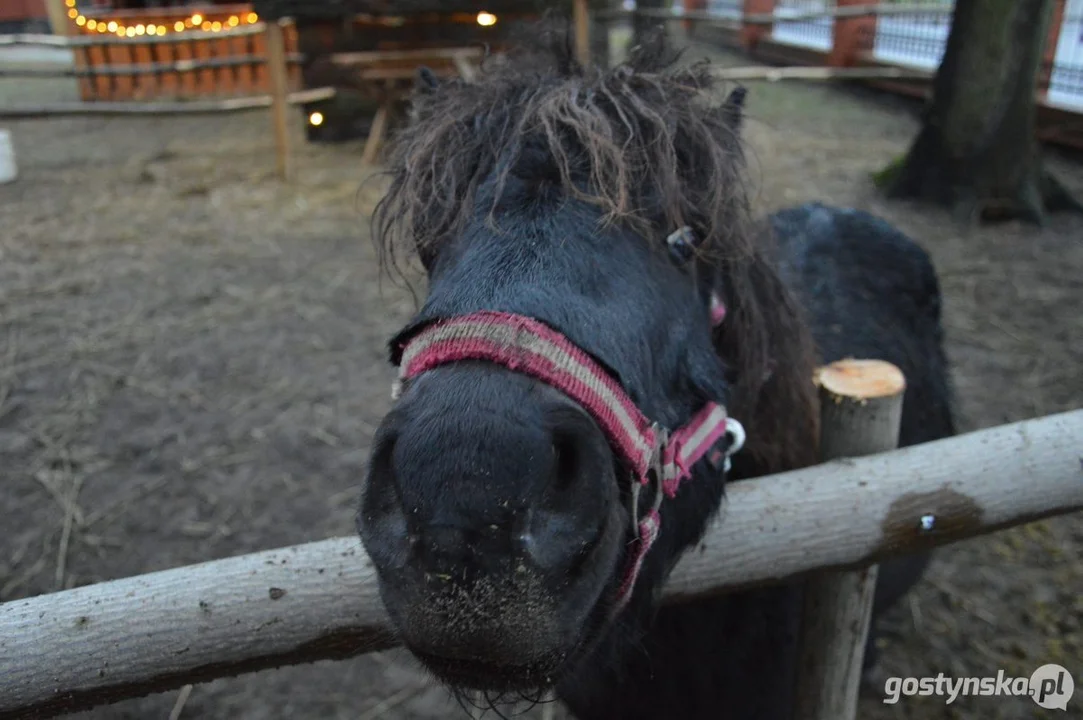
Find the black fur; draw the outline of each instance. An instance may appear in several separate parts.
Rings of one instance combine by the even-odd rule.
[[[810,205],[783,211],[758,226],[747,219],[738,137],[743,91],[715,109],[698,103],[710,76],[701,69],[671,70],[661,49],[644,48],[629,64],[604,75],[586,74],[560,45],[496,68],[476,86],[426,85],[392,164],[393,186],[377,217],[381,240],[416,246],[429,273],[429,295],[413,324],[484,309],[521,313],[551,324],[609,368],[648,417],[676,428],[706,400],[724,401],[749,430],[749,443],[735,459],[731,481],[814,463],[817,417],[810,375],[816,362],[852,355],[890,359],[908,375],[902,444],[913,444],[953,433],[936,276],[924,252],[894,229],[865,213]],[[725,478],[705,464],[662,510],[662,534],[646,561],[629,607],[610,624],[609,615],[632,530],[626,509],[627,477],[593,420],[556,390],[505,369],[474,361],[437,368],[412,381],[377,433],[358,520],[359,531],[378,572],[384,602],[406,646],[442,681],[455,688],[529,695],[553,686],[578,718],[729,718],[768,720],[790,718],[801,585],[776,586],[658,609],[657,596],[679,555],[698,540],[721,503]],[[918,578],[924,558],[883,567],[876,611],[880,613]],[[672,263],[664,238],[685,223],[703,240],[694,262]],[[723,297],[730,311],[721,329],[711,332],[708,304],[712,292]]]

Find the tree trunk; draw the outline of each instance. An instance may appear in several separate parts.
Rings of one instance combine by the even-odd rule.
[[[889,198],[915,198],[951,207],[957,219],[968,224],[982,219],[1023,218],[1043,225],[1046,211],[1081,207],[1043,167],[1035,134],[1037,78],[1053,8],[1053,0],[957,0],[945,54],[934,80],[932,100],[926,112],[922,128],[905,158],[882,172],[879,181]]]

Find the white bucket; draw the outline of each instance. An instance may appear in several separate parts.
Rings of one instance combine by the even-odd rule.
[[[0,185],[14,181],[17,177],[17,168],[14,148],[9,130],[0,129]]]

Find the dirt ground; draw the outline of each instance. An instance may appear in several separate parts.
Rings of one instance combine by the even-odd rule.
[[[391,372],[384,343],[414,309],[408,293],[380,279],[365,217],[381,191],[359,164],[360,145],[300,147],[297,184],[285,187],[274,180],[272,134],[265,114],[254,112],[226,117],[171,119],[66,119],[5,122],[17,147],[21,178],[0,192],[0,601],[242,553],[349,534],[371,433],[388,407]],[[877,198],[869,176],[905,150],[917,127],[915,105],[886,97],[811,84],[752,84],[748,127],[759,208],[766,210],[813,199],[868,209],[896,223],[931,252],[943,282],[948,343],[964,432],[1083,406],[1083,217],[1055,215],[1046,231],[1011,223],[963,235],[942,212]],[[1042,663],[1060,662],[1077,677],[1068,713],[1042,710],[1028,699],[910,697],[888,706],[876,691],[862,699],[861,718],[890,719],[1083,717],[1083,517],[1075,514],[943,549],[912,599],[893,613],[883,652],[884,674],[904,677],[1026,675]],[[454,702],[399,651],[350,660],[287,668],[196,686],[184,700],[181,718],[462,718]],[[82,713],[87,718],[167,718],[182,693],[171,692]],[[0,80],[0,103],[70,93],[67,84],[16,84]],[[1083,165],[1058,155],[1049,161],[1068,185],[1083,196]]]

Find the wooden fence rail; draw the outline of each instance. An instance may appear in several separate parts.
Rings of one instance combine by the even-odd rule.
[[[352,656],[394,645],[372,567],[356,536],[233,557],[0,604],[0,718],[41,718],[204,681],[277,666]],[[802,576],[814,571],[862,569],[891,556],[948,543],[1083,508],[1083,409],[875,455],[826,463],[807,469],[731,484],[723,510],[698,547],[685,554],[667,583],[664,599],[669,602]]]
[[[61,102],[42,105],[32,105],[0,107],[0,118],[21,119],[72,116],[98,117],[119,116],[177,116],[225,113],[272,107],[275,101],[273,95],[257,95],[213,100],[199,100],[179,102],[149,102],[145,103],[125,101],[115,102],[102,101],[90,102]],[[334,88],[324,87],[290,93],[285,99],[285,104],[296,105],[331,99],[337,94]]]
[[[38,77],[98,77],[133,76],[189,72],[200,70],[266,64],[265,56],[247,55],[235,55],[230,57],[199,59],[184,59],[171,62],[161,62],[100,67],[96,68],[60,67],[55,68],[47,67],[8,68],[0,67],[0,78],[7,77],[33,78]],[[301,53],[289,53],[285,58],[288,64],[299,64],[305,59]]]
[[[87,36],[67,36],[24,34],[4,35],[0,37],[0,47],[17,45],[62,48],[159,44],[182,44],[202,40],[218,40],[227,38],[260,35],[266,31],[266,23],[258,22],[247,26],[225,29],[217,32],[193,31],[163,35],[141,35],[133,37],[120,37],[110,34]]]
[[[874,16],[907,16],[952,15],[953,8],[918,3],[906,4],[883,3],[826,7],[806,11],[794,10],[784,14],[756,13],[726,14],[703,10],[639,8],[631,9],[615,8],[597,12],[596,16],[602,18],[636,16],[667,20],[685,20],[752,25],[771,25],[783,23],[802,22],[826,18],[837,19],[849,19]]]

